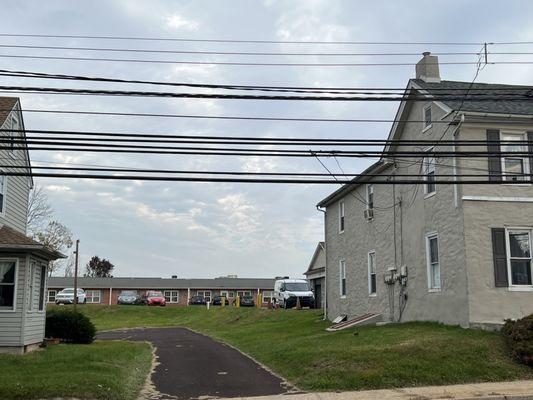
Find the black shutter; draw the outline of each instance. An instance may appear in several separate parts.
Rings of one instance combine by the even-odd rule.
[[[529,166],[530,170],[529,173],[533,175],[533,132],[528,132],[527,135],[528,144],[529,160]],[[527,179],[530,180],[533,178],[533,176],[531,176]]]
[[[494,265],[495,287],[508,287],[507,260],[506,249],[505,232],[505,228],[492,228],[492,241],[493,255]]]
[[[487,137],[487,150],[489,154],[488,161],[489,177],[489,181],[493,181],[497,182],[502,180],[501,156],[500,155],[501,151],[500,146],[500,134],[499,130],[494,130],[490,129],[486,131]]]

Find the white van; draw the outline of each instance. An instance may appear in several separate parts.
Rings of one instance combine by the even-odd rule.
[[[292,308],[297,305],[297,301],[299,298],[301,307],[306,307],[313,308],[315,301],[314,294],[307,280],[303,279],[279,279],[275,281],[274,292],[274,303],[279,305],[284,308]]]

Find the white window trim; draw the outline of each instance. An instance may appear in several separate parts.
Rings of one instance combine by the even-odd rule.
[[[530,262],[530,266],[532,277],[532,285],[512,285],[511,264],[511,254],[509,238],[509,232],[516,231],[529,233],[529,238],[530,252],[531,252],[533,229],[530,227],[506,227],[505,230],[506,253],[506,257],[508,280],[508,291],[533,291],[533,254]]]
[[[166,300],[166,303],[176,304],[179,303],[179,297],[180,297],[178,289],[166,289],[168,290],[163,290],[163,295],[165,298],[166,299],[167,297],[167,293],[169,293],[169,296],[168,296],[170,300]],[[172,301],[172,297],[176,297],[177,299],[176,301]],[[172,293],[176,292],[176,296],[173,296]]]
[[[34,292],[35,286],[34,288],[35,280],[35,268],[36,264],[34,261],[30,261],[28,265],[28,284],[29,296],[27,296],[28,300],[28,307],[27,311],[31,313],[34,309],[33,305],[34,301]]]
[[[46,313],[46,309],[47,297],[45,300],[45,296],[47,296],[47,274],[48,269],[46,265],[47,264],[40,264],[38,265],[41,276],[40,275],[41,280],[44,279],[43,285],[43,298],[42,309],[40,309],[40,295],[41,281],[39,281],[38,289],[37,306],[37,312],[40,313]],[[43,270],[44,270],[44,274],[43,275]],[[44,266],[44,269],[42,267]]]
[[[346,298],[347,287],[346,280],[346,263],[344,259],[340,259],[342,260],[339,260],[339,276],[340,280],[339,281],[339,288],[340,298]],[[345,292],[343,295],[343,288],[342,284],[344,278],[345,283],[344,288],[345,286]]]
[[[5,218],[6,214],[7,203],[8,183],[8,177],[7,175],[3,175],[4,170],[0,170],[0,175],[2,175],[4,180],[3,189],[3,197],[1,207],[0,216]]]
[[[340,234],[344,233],[345,229],[346,221],[346,213],[344,200],[340,200],[342,201],[339,201],[338,220],[338,233]],[[341,220],[343,220],[343,223],[341,223]]]
[[[55,301],[55,296],[57,295],[58,291],[59,290],[53,289],[49,289],[45,292],[47,292],[46,297],[47,295],[46,302],[47,303],[54,303]],[[52,302],[50,299],[50,292],[54,292],[54,299]]]
[[[273,291],[263,291],[262,294],[262,303],[267,304],[270,302],[272,302],[274,295]],[[269,301],[265,301],[265,298],[269,298],[271,300]],[[267,296],[265,296],[265,292],[266,293],[270,294]]]
[[[211,302],[213,296],[212,295],[212,291],[208,290],[197,290],[197,296],[201,296],[205,299],[207,299],[207,296],[204,295],[207,293],[209,293],[209,300],[207,301]]]
[[[426,110],[429,109],[430,109],[431,115],[431,120],[433,120],[432,109],[432,105],[431,103],[429,104],[424,106],[422,110],[422,120],[423,126],[422,133],[426,132],[427,131],[432,128],[432,123],[431,121],[429,125],[426,125]]]
[[[435,175],[436,173],[436,160],[434,155],[430,157],[430,156],[427,155],[423,157],[422,170],[422,172],[424,177],[424,181],[427,181],[426,160],[433,159],[433,171]],[[437,187],[435,183],[435,188],[433,192],[428,192],[428,184],[424,182],[424,198],[429,198],[435,195],[437,191],[436,190]],[[433,146],[428,148],[424,149],[424,152],[428,152],[433,150]]]
[[[0,309],[0,313],[13,313],[17,312],[17,303],[18,283],[19,263],[19,259],[17,258],[0,258],[0,262],[15,262],[15,275],[14,280],[15,278],[13,308],[12,310],[4,309]]]
[[[502,177],[502,184],[506,185],[515,186],[531,186],[531,183],[523,182],[525,183],[505,183],[510,181],[505,177],[507,177],[505,167],[505,156],[502,156],[500,160],[501,165]],[[528,141],[527,132],[523,131],[518,131],[506,130],[504,131],[500,131],[500,141],[504,140],[503,139],[503,135],[514,135],[518,136],[518,135],[522,136],[522,141]],[[531,170],[530,162],[529,157],[516,157],[524,159],[524,173],[529,174]]]
[[[367,253],[367,261],[368,281],[368,291],[369,297],[377,297],[377,271],[376,258],[376,254],[375,250],[372,250]],[[376,292],[372,292],[371,281],[371,271],[370,267],[371,265],[370,261],[371,259],[371,255],[375,256],[374,257],[374,270],[375,270],[374,274],[376,277]]]
[[[86,299],[86,303],[89,304],[101,304],[102,302],[102,291],[97,289],[91,289],[85,291]],[[99,293],[98,297],[99,301],[98,302],[94,302],[93,300],[95,296],[94,295],[95,292]],[[88,295],[89,291],[92,294],[90,295],[91,301],[89,301],[89,297]]]
[[[437,232],[436,231],[425,234],[426,250],[427,275],[428,291],[431,293],[440,292],[442,288],[441,267],[440,248],[439,237]],[[434,238],[438,239],[437,240],[438,251],[437,258],[438,256],[439,272],[439,287],[432,287],[432,281],[430,249],[430,239]]]

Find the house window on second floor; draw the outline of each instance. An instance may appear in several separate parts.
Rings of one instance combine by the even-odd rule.
[[[5,213],[5,209],[6,189],[7,177],[4,175],[0,175],[0,215],[4,215]]]
[[[340,201],[342,202],[339,202],[339,233],[340,233],[344,232],[345,226],[345,205],[344,201]]]
[[[502,153],[510,153],[512,154],[505,154],[502,158],[502,165],[503,181],[520,181],[525,180],[529,170],[529,159],[520,155],[514,156],[512,153],[527,153],[528,149],[524,144],[513,144],[512,141],[527,141],[527,137],[525,133],[501,133],[501,141],[502,139],[501,149]]]
[[[374,189],[373,184],[367,184],[366,188],[367,202],[367,209],[373,209],[374,207]]]
[[[432,194],[436,192],[435,173],[435,157],[432,155],[427,155],[423,160],[423,171],[424,179],[426,182],[424,186],[425,188],[425,194],[428,195]],[[432,151],[432,149],[427,151]]]
[[[16,148],[17,146],[16,139],[20,136],[18,130],[20,129],[20,125],[17,116],[12,112],[7,121],[6,127],[7,129],[7,135],[9,140],[2,146],[8,150],[12,156],[16,156]]]
[[[375,296],[377,292],[376,266],[376,255],[375,251],[370,251],[368,254],[368,259],[369,289],[369,295],[371,296]]]
[[[424,120],[423,125],[423,131],[427,130],[427,129],[431,128],[432,124],[432,108],[430,103],[429,105],[425,106],[423,110],[423,116]]]

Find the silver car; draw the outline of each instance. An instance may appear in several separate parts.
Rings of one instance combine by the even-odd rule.
[[[55,303],[58,304],[73,304],[74,300],[74,288],[65,288],[56,294]],[[77,303],[82,304],[86,303],[86,296],[84,290],[78,287],[77,292]]]
[[[119,295],[117,301],[118,304],[131,305],[135,305],[140,303],[140,297],[137,293],[136,291],[123,290]]]

